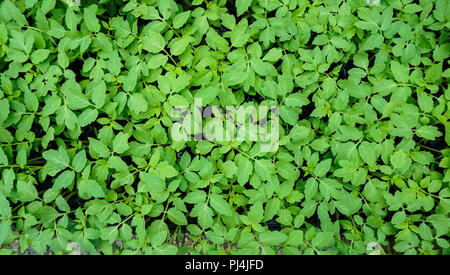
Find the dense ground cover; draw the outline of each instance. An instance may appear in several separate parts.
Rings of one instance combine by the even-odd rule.
[[[9,246],[18,239],[20,254],[30,247],[38,252],[69,253],[67,243],[77,242],[86,253],[161,254],[260,254],[363,254],[368,253],[449,254],[450,140],[448,69],[450,48],[449,31],[449,0],[388,0],[372,6],[364,0],[341,1],[271,0],[198,0],[190,1],[156,0],[68,1],[54,0],[2,0],[0,9],[0,253],[18,253]],[[259,141],[174,141],[169,133],[176,119],[171,116],[172,106],[193,106],[194,98],[201,98],[203,103],[222,107],[254,104],[279,108],[279,148],[273,152],[263,152]],[[189,235],[195,245],[178,247],[171,243],[183,233]]]

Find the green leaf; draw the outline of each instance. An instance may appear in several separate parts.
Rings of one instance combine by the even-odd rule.
[[[310,135],[311,131],[311,129],[307,127],[303,126],[296,125],[291,129],[290,136],[291,136],[293,140],[297,141],[298,140],[302,140],[306,138]]]
[[[305,187],[305,199],[308,200],[312,199],[314,197],[318,190],[318,185],[317,181],[313,178],[309,178],[306,182]]]
[[[106,158],[110,156],[110,151],[108,147],[102,142],[98,140],[91,138],[89,138],[89,151],[91,152],[95,152],[93,153],[98,154],[99,157]]]
[[[4,152],[2,148],[0,148],[0,165],[8,165],[9,163],[8,159]]]
[[[243,13],[247,11],[251,4],[253,0],[236,0],[236,4],[237,16],[241,16]]]
[[[282,49],[278,48],[271,48],[264,57],[263,60],[265,61],[274,62],[278,61],[283,54],[282,51]]]
[[[210,201],[211,207],[219,213],[226,216],[230,216],[232,215],[232,211],[230,205],[225,201],[221,195],[217,194],[211,194],[210,197]]]
[[[392,61],[391,64],[390,68],[393,75],[396,80],[402,83],[407,83],[409,80],[409,69],[405,66],[396,61]]]
[[[72,171],[67,170],[58,175],[58,176],[55,180],[53,188],[57,189],[58,190],[69,187],[74,181],[75,177],[75,173]]]
[[[324,175],[330,170],[331,164],[332,159],[327,159],[322,161],[321,161],[314,169],[313,173],[318,177],[326,176]]]
[[[450,46],[448,36],[450,3],[446,0],[424,1],[399,0],[317,1],[278,0],[194,1],[156,0],[137,1],[1,0],[0,9],[0,254],[22,254],[28,247],[41,254],[70,253],[73,246],[89,254],[221,254],[386,254],[449,254],[450,156],[449,88],[448,90]],[[186,237],[197,243],[192,246],[173,246],[169,223],[188,230]],[[240,106],[257,108],[244,118],[257,129],[245,128],[233,112]],[[208,134],[212,131],[218,135],[217,126],[238,131],[224,140]],[[185,140],[177,140],[175,132],[190,132]],[[386,235],[392,240],[393,249],[386,249]],[[273,220],[279,224],[277,230],[271,231]],[[243,131],[252,134],[241,139]],[[182,113],[175,117],[174,107]]]
[[[55,202],[59,210],[64,212],[68,212],[70,211],[70,207],[67,203],[65,199],[60,195],[56,198]]]
[[[361,208],[362,204],[361,198],[357,198],[352,195],[351,194],[344,191],[343,190],[338,201],[336,201],[335,205],[338,210],[343,214],[347,216],[350,216],[354,214]]]
[[[358,148],[359,154],[361,156],[362,160],[366,162],[370,166],[376,166],[376,161],[379,155],[378,153],[379,151],[377,144],[364,141],[361,144]]]
[[[102,240],[109,241],[112,243],[117,238],[118,234],[118,227],[116,226],[110,226],[108,227],[102,228],[100,231],[100,235]]]
[[[251,59],[250,64],[252,69],[258,74],[262,76],[276,75],[276,71],[275,67],[271,64],[267,62],[265,62],[259,59]]]
[[[274,172],[274,168],[272,163],[270,161],[263,159],[259,160],[254,162],[254,168],[259,177],[263,180],[267,180],[272,173]]]
[[[374,50],[372,49],[378,48],[381,46],[384,40],[383,36],[381,34],[377,33],[368,37],[363,44],[362,49],[362,50],[367,51]],[[391,66],[393,65],[391,62]]]
[[[177,170],[171,165],[166,161],[164,161],[159,163],[155,169],[156,174],[162,178],[172,178],[178,175],[179,174]]]
[[[265,231],[259,235],[259,239],[262,244],[271,246],[278,245],[286,241],[288,237],[284,233],[277,231]]]
[[[9,202],[4,195],[0,193],[0,217],[7,217],[11,216],[11,210],[12,210]]]
[[[205,201],[207,196],[206,192],[205,192],[201,190],[196,190],[198,191],[193,191],[188,193],[184,199],[185,202],[192,204],[196,204],[200,202],[204,202]]]
[[[223,171],[226,177],[231,178],[233,178],[237,172],[238,170],[238,168],[234,162],[230,161],[225,161],[227,162],[223,163]]]
[[[297,107],[301,107],[306,105],[310,103],[309,99],[306,96],[299,93],[293,93],[286,97],[284,103],[288,106]]]
[[[84,168],[86,164],[87,160],[85,150],[81,150],[75,155],[72,161],[72,166],[73,166],[75,171],[77,172],[81,172]]]
[[[165,187],[165,182],[157,176],[153,174],[149,173],[141,173],[140,176],[141,180],[138,185],[138,192],[162,192]]]
[[[277,214],[280,209],[281,205],[281,203],[280,199],[276,198],[272,198],[266,205],[264,213],[264,219],[265,221],[270,220]]]
[[[231,36],[231,40],[232,46],[236,47],[237,48],[244,46],[247,42],[249,38],[249,34],[247,31],[248,24],[247,20],[244,19],[239,22],[232,31]]]
[[[177,56],[181,55],[187,48],[189,44],[192,39],[193,38],[189,36],[185,36],[177,40],[173,40],[173,43],[171,44],[170,51],[172,55]]]
[[[176,94],[175,95],[171,95],[168,99],[168,100],[172,106],[176,107],[189,106],[189,102],[183,96]]]
[[[47,161],[47,166],[57,172],[68,167],[70,162],[70,158],[68,154],[64,148],[60,147],[59,147],[57,151],[52,149],[52,150],[47,151],[42,154],[43,158]]]
[[[191,14],[191,11],[186,11],[181,13],[180,13],[175,16],[172,22],[174,29],[178,29],[182,27],[187,21],[189,18]]]
[[[66,33],[66,31],[62,25],[57,21],[52,19],[49,19],[50,25],[50,29],[47,33],[52,36],[56,38],[60,39],[64,37]],[[61,51],[60,53],[62,53]]]
[[[411,158],[415,161],[422,164],[430,164],[433,160],[434,159],[433,155],[429,152],[424,152],[421,151],[417,152],[412,152],[411,154]]]
[[[146,112],[148,108],[148,103],[144,96],[140,93],[133,93],[128,100],[127,105],[132,112],[140,113],[142,112]]]
[[[420,91],[417,91],[418,104],[421,110],[422,110],[427,113],[431,112],[433,109],[434,104],[433,99],[431,96],[424,92],[419,90]]]
[[[166,64],[168,60],[168,58],[166,55],[160,54],[156,54],[149,58],[148,65],[149,69],[155,69],[160,67]]]
[[[153,237],[151,242],[154,247],[156,247],[160,246],[166,241],[167,237],[167,231],[160,231]]]
[[[95,109],[87,108],[89,109],[85,109],[78,118],[78,123],[80,127],[84,127],[91,124],[92,123],[97,119],[98,115],[98,111]]]
[[[443,135],[441,134],[443,133],[439,132],[438,128],[434,126],[430,126],[426,125],[427,126],[422,126],[418,129],[416,131],[417,136],[422,137],[429,140],[435,140],[436,137],[439,137]]]
[[[32,52],[31,56],[31,60],[33,64],[37,64],[45,60],[49,56],[50,52],[50,50],[46,49],[40,49],[33,52]]]
[[[45,224],[51,223],[53,221],[62,215],[56,211],[53,207],[47,206],[42,206],[44,207],[40,208],[36,214],[37,218],[39,218],[42,223]]]
[[[212,86],[198,90],[195,94],[196,99],[197,98],[201,98],[203,106],[206,106],[210,104],[216,97],[219,93],[219,91],[218,87],[214,86]],[[182,105],[177,105],[180,106],[184,106]]]
[[[241,185],[247,183],[253,171],[253,167],[252,162],[248,159],[244,157],[238,164],[237,179],[238,183]]]
[[[401,212],[396,212],[393,216],[391,220],[392,224],[397,225],[401,224],[401,223],[405,222],[406,218],[406,215],[404,211],[399,211]]]
[[[11,229],[12,222],[10,221],[12,220],[5,219],[1,221],[0,222],[0,245],[3,245],[4,241],[14,232]]]
[[[214,144],[204,140],[202,140],[198,142],[196,148],[196,153],[199,154],[205,154],[209,153],[214,146]]]
[[[403,12],[408,13],[416,13],[423,10],[422,7],[416,4],[408,4],[403,7]]]
[[[97,181],[90,179],[83,179],[78,182],[78,189],[80,198],[87,199],[92,198],[90,197],[99,198],[103,198],[107,195],[105,193]]]
[[[143,44],[142,47],[145,50],[151,53],[158,53],[164,50],[166,43],[165,39],[158,33],[152,31],[148,31],[147,35],[145,35],[142,39]]]
[[[56,0],[43,0],[41,6],[41,10],[44,15],[46,14],[53,9],[54,9],[56,2]]]
[[[124,153],[125,151],[129,149],[128,138],[129,140],[129,135],[125,133],[121,132],[114,137],[114,138],[112,142],[113,152],[120,154]]]
[[[243,72],[239,71],[226,71],[222,76],[223,82],[230,86],[233,86],[239,84],[243,82],[247,79],[247,75]]]
[[[320,249],[331,246],[334,242],[334,234],[331,232],[320,232],[316,234],[311,243],[315,248]]]
[[[97,9],[98,9],[97,5],[93,4],[88,7],[84,9],[84,21],[89,31],[94,32],[99,32],[100,30],[100,26],[99,21],[96,16]]]
[[[276,168],[279,174],[284,178],[288,180],[295,180],[298,178],[299,174],[299,172],[297,168],[293,165],[290,163],[281,161],[277,163]]]
[[[209,206],[205,203],[198,203],[200,204],[196,204],[191,212],[191,216],[196,217],[198,217],[198,222],[200,226],[204,229],[211,227],[214,221],[213,221],[212,217],[213,213],[212,209],[208,207]]]
[[[173,207],[168,210],[167,215],[170,221],[171,221],[178,225],[187,225],[188,223],[186,218],[184,214],[180,211]]]
[[[177,7],[175,2],[173,1],[175,0],[165,0],[167,1],[163,1],[159,2],[159,7],[158,5],[159,11],[165,20],[167,20],[172,14],[174,10],[176,10]]]
[[[402,150],[396,152],[391,155],[390,160],[395,170],[403,167],[406,163],[408,157],[406,153]]]
[[[86,95],[83,94],[80,90],[76,89],[67,89],[69,90],[65,91],[66,98],[68,105],[71,110],[77,110],[82,109],[90,105],[91,105]]]
[[[25,202],[29,202],[34,200],[38,198],[38,193],[35,187],[31,182],[27,181],[23,181],[19,180],[17,183],[17,191],[19,198],[20,201]]]
[[[95,86],[92,91],[92,102],[94,103],[97,108],[101,108],[104,105],[107,98],[106,91],[106,85],[104,81],[102,80],[95,83],[94,84]]]

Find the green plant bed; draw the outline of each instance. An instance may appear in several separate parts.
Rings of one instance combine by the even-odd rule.
[[[449,0],[327,1],[288,0],[202,0],[186,1],[164,0],[102,0],[98,1],[54,0],[3,0],[0,4],[0,254],[22,254],[30,249],[38,253],[69,254],[75,247],[84,254],[449,254],[450,167],[449,58]],[[177,140],[172,132],[180,119],[174,116],[174,107],[185,107],[192,112],[209,110],[213,114],[230,107],[261,105],[272,113],[266,117],[245,116],[245,123],[256,123],[260,127],[279,125],[275,141],[268,150],[260,139],[211,140],[204,132],[195,132],[193,140]],[[191,240],[188,246],[173,245],[182,238]],[[203,121],[221,121],[216,116]],[[195,99],[201,99],[203,105],[197,107]]]

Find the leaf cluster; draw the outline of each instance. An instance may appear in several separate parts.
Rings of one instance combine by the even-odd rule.
[[[281,251],[285,254],[368,254],[374,242],[381,249],[375,253],[398,254],[449,254],[450,169],[449,56],[450,52],[448,0],[386,0],[377,5],[368,5],[365,0],[310,1],[306,0],[200,0],[186,1],[164,0],[117,0],[83,1],[77,6],[74,1],[50,0],[3,0],[0,4],[0,254],[18,253],[8,246],[18,239],[20,254],[30,247],[42,254],[49,249],[56,254],[70,253],[68,243],[76,241],[86,253],[123,254],[276,254]],[[226,107],[252,103],[279,108],[280,122],[279,150],[275,152],[262,152],[260,142],[173,141],[169,133],[176,120],[170,115],[173,106],[192,106],[195,97],[201,97],[205,104]],[[172,245],[183,231],[195,244],[183,248]]]

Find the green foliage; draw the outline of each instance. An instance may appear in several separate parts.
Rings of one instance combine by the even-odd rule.
[[[449,254],[450,169],[449,56],[450,52],[448,0],[388,0],[369,6],[366,1],[248,0],[227,1],[121,0],[83,1],[79,7],[68,1],[2,0],[0,9],[0,254],[17,253],[8,247],[14,240],[19,239],[19,253],[30,247],[43,254],[47,248],[57,254],[69,253],[67,243],[76,242],[88,253],[121,254],[277,254],[280,247],[283,254],[366,254],[375,242],[388,254]],[[169,133],[175,121],[170,112],[173,106],[193,106],[193,97],[201,97],[204,104],[226,107],[253,102],[267,106],[278,106],[281,119],[279,149],[275,152],[261,152],[259,142],[247,141],[217,142],[200,141],[174,142]],[[188,247],[175,247],[171,242],[184,229],[195,244]]]

